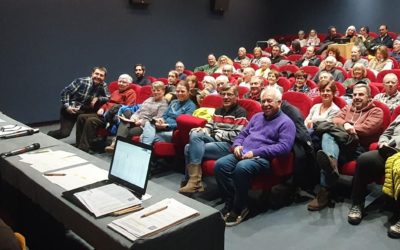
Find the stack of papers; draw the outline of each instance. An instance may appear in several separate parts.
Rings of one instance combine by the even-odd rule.
[[[123,218],[112,221],[108,226],[133,241],[139,238],[150,236],[167,229],[188,219],[200,215],[198,211],[179,202],[171,198],[167,198],[147,208],[127,216]]]
[[[74,194],[79,200],[90,211],[97,217],[104,215],[126,208],[139,205],[143,202],[133,195],[130,191],[123,187],[119,186],[115,184],[109,184],[100,187],[80,192]]]

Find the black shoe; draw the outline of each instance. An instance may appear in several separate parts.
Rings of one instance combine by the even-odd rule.
[[[225,204],[225,205],[220,211],[221,214],[224,219],[225,221],[228,215],[231,210],[230,206],[229,206]]]
[[[237,214],[233,211],[229,212],[225,220],[225,225],[228,227],[234,226],[239,224],[244,220],[245,220],[249,213],[249,209],[248,208],[244,208],[240,214],[240,215]]]
[[[352,206],[350,209],[348,216],[348,222],[353,225],[357,225],[361,222],[364,215],[364,205],[352,205]]]

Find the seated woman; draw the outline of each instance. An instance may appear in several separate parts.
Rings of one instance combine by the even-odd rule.
[[[177,83],[179,82],[179,74],[176,70],[172,70],[168,72],[167,85],[165,89],[165,98],[169,104],[173,99],[177,98],[175,97],[176,93],[175,92]]]
[[[177,126],[176,119],[179,115],[184,114],[189,114],[191,115],[196,108],[196,105],[190,100],[189,87],[188,83],[184,81],[180,81],[176,87],[176,95],[177,99],[172,101],[166,111],[161,118],[153,119],[152,122],[148,121],[144,124],[143,131],[140,139],[142,143],[146,144],[151,145],[155,142],[161,141],[170,142],[172,138],[173,131]]]
[[[194,75],[190,75],[186,77],[185,81],[189,84],[190,98],[195,104],[197,106],[199,105],[197,101],[197,95],[201,90],[199,89],[197,77]]]
[[[153,120],[161,117],[167,109],[168,105],[164,97],[165,89],[165,85],[161,81],[157,81],[152,83],[152,96],[145,100],[142,104],[140,108],[134,113],[129,112],[129,109],[126,109],[124,113],[120,117],[120,122],[118,127],[117,136],[127,137],[137,136],[142,134],[144,124]],[[113,153],[115,148],[115,137],[112,142],[109,146],[105,147],[105,151],[109,153]]]
[[[343,84],[346,89],[346,93],[343,97],[343,99],[345,99],[347,103],[351,103],[352,101],[352,95],[353,91],[352,90],[353,86],[357,83],[364,82],[365,84],[369,84],[370,80],[366,77],[367,73],[366,69],[364,65],[360,63],[356,63],[353,67],[352,71],[351,72],[351,77],[346,79],[343,83]]]
[[[267,78],[268,76],[269,70],[270,72],[271,60],[267,57],[262,57],[260,60],[260,68],[256,70],[255,75],[260,77]]]
[[[304,122],[306,127],[312,131],[313,127],[315,126],[317,122],[325,121],[329,121],[341,110],[333,101],[336,91],[336,86],[334,80],[325,79],[320,81],[319,86],[319,92],[323,103],[318,103],[313,106],[310,110],[309,114],[306,118]]]
[[[309,34],[307,41],[307,46],[315,46],[313,47],[319,46],[320,43],[320,39],[318,38],[316,30],[312,29]]]
[[[368,65],[368,68],[374,72],[376,76],[382,70],[392,69],[393,65],[393,63],[391,59],[389,59],[387,47],[382,45],[376,50],[375,58],[371,59]]]
[[[270,86],[278,89],[282,94],[284,90],[282,87],[277,84],[279,76],[280,76],[278,71],[274,70],[270,70],[268,74],[268,79],[267,77],[268,82],[268,86]]]
[[[333,56],[336,60],[335,68],[336,67],[343,67],[343,64],[340,60],[340,51],[335,47],[331,47],[326,50],[326,57],[331,56]],[[320,69],[324,69],[325,67],[325,60],[322,60],[322,61],[319,66]]]
[[[289,91],[292,92],[296,92],[309,93],[310,89],[308,85],[306,84],[307,78],[307,72],[306,74],[303,70],[299,70],[294,74],[295,80],[295,82],[293,86]]]
[[[371,182],[385,175],[384,193],[389,193],[392,191],[390,187],[395,186],[395,178],[392,179],[392,185],[388,184],[386,178],[393,175],[390,169],[386,169],[386,175],[385,172],[385,162],[387,164],[398,158],[396,156],[386,159],[391,155],[397,151],[400,147],[400,116],[398,116],[381,135],[378,142],[379,150],[375,150],[363,153],[357,158],[356,171],[353,180],[353,185],[351,198],[352,200],[352,205],[348,214],[348,222],[353,225],[358,225],[366,214],[364,212],[364,207],[365,197],[367,189],[367,185]],[[400,219],[397,223],[389,228],[388,235],[394,238],[400,238]],[[396,200],[396,212],[400,212],[400,197],[394,197]]]
[[[214,77],[210,76],[205,76],[202,83],[203,83],[204,89],[198,92],[196,96],[196,104],[197,102],[198,106],[202,106],[201,105],[205,96],[212,94],[214,95],[218,95],[218,93],[216,87],[216,81]]]
[[[261,59],[263,55],[262,50],[260,47],[255,47],[253,51],[254,58],[252,58],[250,62],[255,64],[259,66],[260,68],[261,63]]]
[[[352,25],[348,27],[345,34],[344,38],[350,38],[350,42],[353,43],[356,41],[357,37],[357,35],[355,26]]]
[[[217,63],[218,67],[218,68],[215,72],[215,73],[219,73],[222,74],[223,72],[222,70],[224,65],[228,64],[233,66],[233,62],[229,57],[225,55],[221,55],[218,59]],[[235,73],[234,71],[233,73]]]

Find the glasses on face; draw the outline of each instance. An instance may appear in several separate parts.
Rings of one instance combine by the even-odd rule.
[[[232,93],[224,92],[220,94],[222,97],[226,97],[225,96],[229,97],[233,97],[235,95]]]

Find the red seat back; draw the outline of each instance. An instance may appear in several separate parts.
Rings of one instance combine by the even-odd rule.
[[[313,100],[305,94],[300,92],[286,92],[282,94],[282,99],[287,101],[294,106],[298,108],[301,112],[303,116],[303,117],[307,117],[311,108],[313,104]]]

